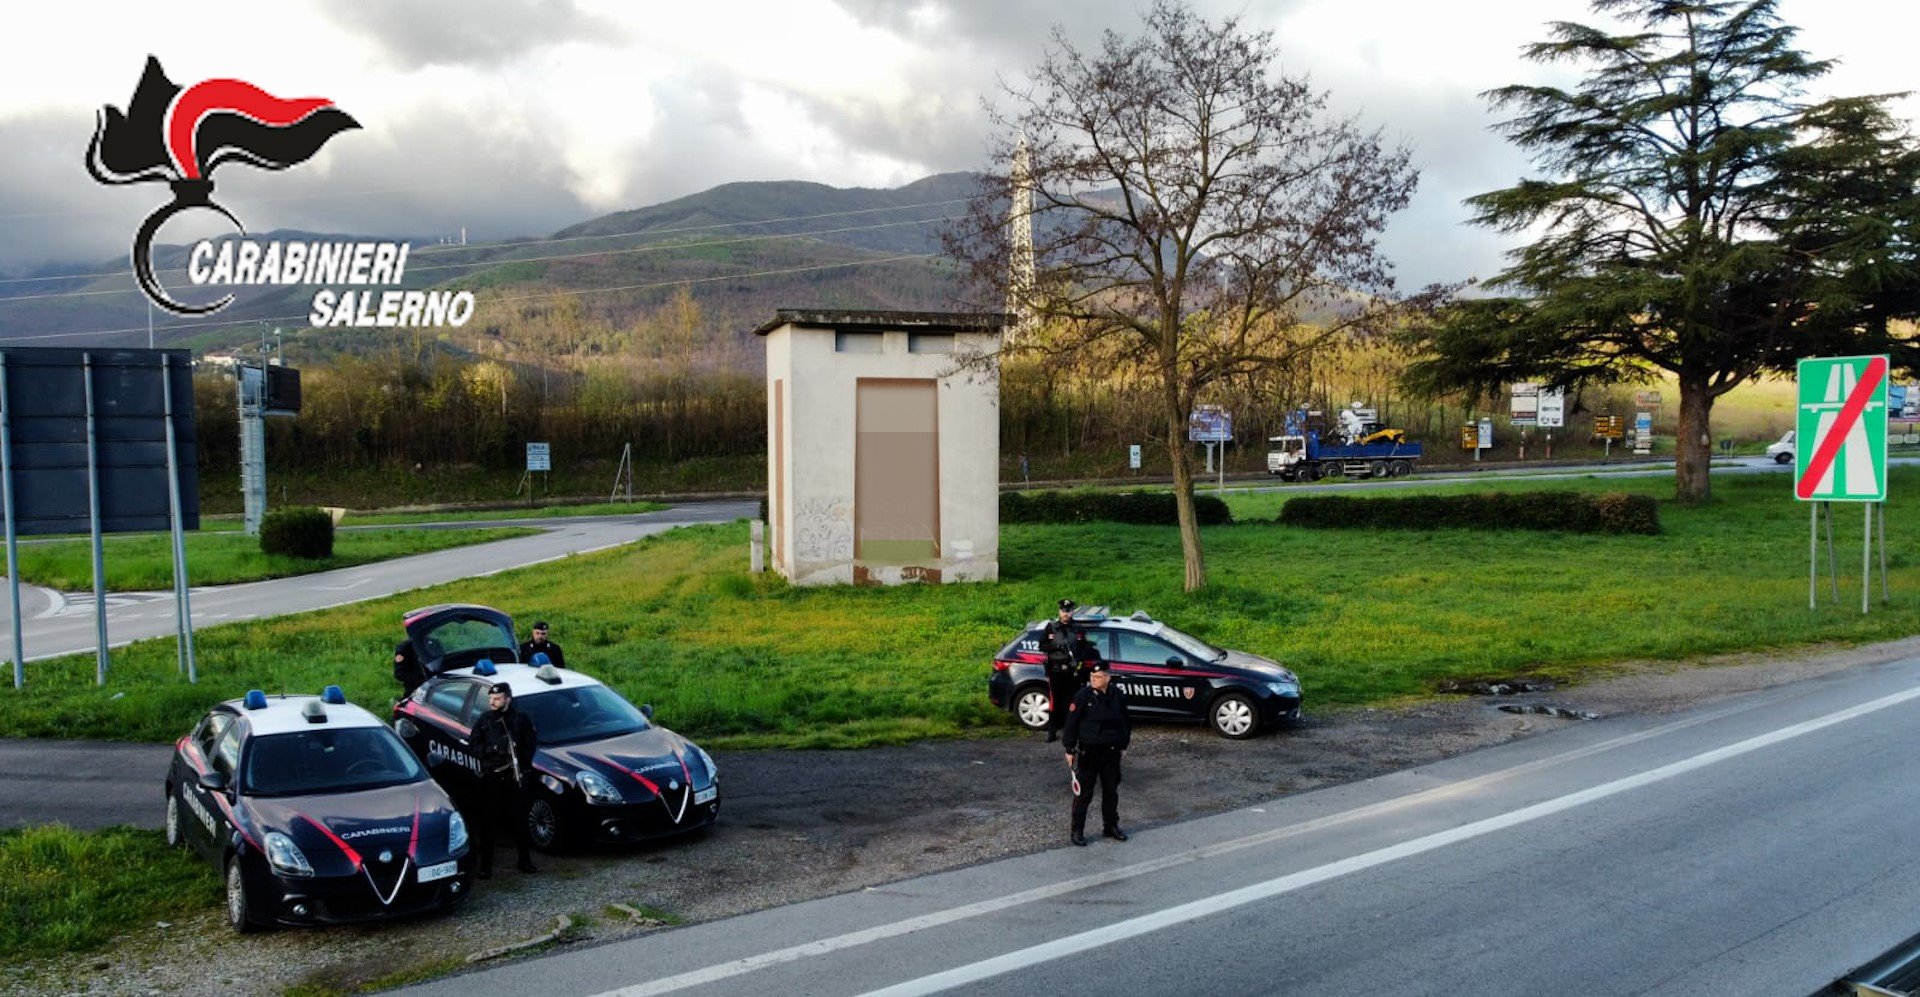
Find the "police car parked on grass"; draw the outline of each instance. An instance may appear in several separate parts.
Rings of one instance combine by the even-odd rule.
[[[213,708],[176,747],[166,780],[165,834],[168,845],[190,847],[217,866],[225,878],[227,920],[243,933],[260,924],[306,925],[376,919],[453,906],[464,900],[471,886],[466,825],[451,801],[399,739],[370,712],[347,703],[338,686],[328,686],[320,696],[268,696],[257,690]]]
[[[503,681],[513,690],[512,705],[532,720],[539,745],[532,762],[538,778],[527,814],[532,844],[546,851],[584,840],[612,842],[636,841],[699,830],[714,822],[720,806],[718,767],[704,750],[670,730],[651,723],[651,707],[636,708],[611,688],[577,671],[483,659],[469,667],[440,671],[394,708],[393,728],[456,797],[467,800],[480,788],[480,764],[468,741],[474,722],[488,706],[487,689]]]
[[[1098,658],[1111,663],[1114,686],[1125,694],[1131,719],[1203,721],[1228,738],[1243,739],[1282,721],[1299,720],[1303,693],[1297,675],[1272,660],[1247,653],[1221,649],[1137,611],[1128,617],[1108,617],[1105,606],[1078,611],[1073,618],[1095,648]],[[1029,623],[1023,632],[995,655],[988,684],[990,702],[1009,711],[1028,730],[1045,730],[1051,709],[1041,639],[1046,621]]]

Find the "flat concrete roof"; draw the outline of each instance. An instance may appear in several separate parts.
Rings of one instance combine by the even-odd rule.
[[[827,309],[777,309],[774,318],[755,329],[754,334],[764,336],[785,325],[841,331],[884,331],[889,330],[951,332],[993,332],[1013,323],[1013,315],[995,312],[933,312]]]

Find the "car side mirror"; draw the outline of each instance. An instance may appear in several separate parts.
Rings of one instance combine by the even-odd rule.
[[[230,780],[228,775],[218,771],[210,770],[199,775],[198,784],[203,788],[214,791],[223,792],[229,788]]]
[[[395,719],[392,724],[393,729],[397,735],[404,739],[410,740],[416,737],[419,729],[410,721],[405,719]]]
[[[1166,661],[1166,666],[1170,668],[1183,668],[1185,663],[1184,659],[1178,656],[1171,656]]]
[[[644,704],[640,707],[640,711],[645,718],[651,721],[654,715],[654,707],[650,704]]]

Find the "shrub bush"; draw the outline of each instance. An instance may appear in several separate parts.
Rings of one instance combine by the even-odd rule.
[[[323,559],[331,557],[333,552],[334,528],[331,516],[319,508],[306,507],[272,511],[262,518],[260,531],[260,545],[263,553],[307,559]]]
[[[1139,525],[1176,525],[1178,521],[1175,495],[1163,492],[1049,491],[1026,493],[1008,491],[1000,495],[1000,520],[1004,523],[1078,523],[1105,521]],[[1222,500],[1214,496],[1195,495],[1195,517],[1201,526],[1225,525],[1232,522],[1231,512]]]
[[[1656,502],[1650,497],[1613,493],[1594,495],[1568,491],[1367,498],[1343,496],[1305,496],[1287,500],[1275,522],[1312,528],[1362,528],[1439,529],[1445,528],[1554,531],[1651,535],[1661,533]]]

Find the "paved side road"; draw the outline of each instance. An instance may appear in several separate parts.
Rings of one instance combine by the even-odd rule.
[[[728,501],[682,505],[653,513],[561,519],[462,522],[461,526],[524,525],[544,529],[540,534],[312,574],[243,584],[193,589],[190,597],[195,629],[235,621],[317,610],[524,566],[627,543],[679,526],[730,521],[755,515],[754,502]],[[69,596],[23,587],[21,614],[25,623],[25,657],[27,661],[94,651],[97,644],[92,594]],[[172,592],[115,594],[108,599],[109,648],[136,641],[175,633],[175,601]],[[4,594],[0,592],[0,657],[10,656],[11,618]]]

